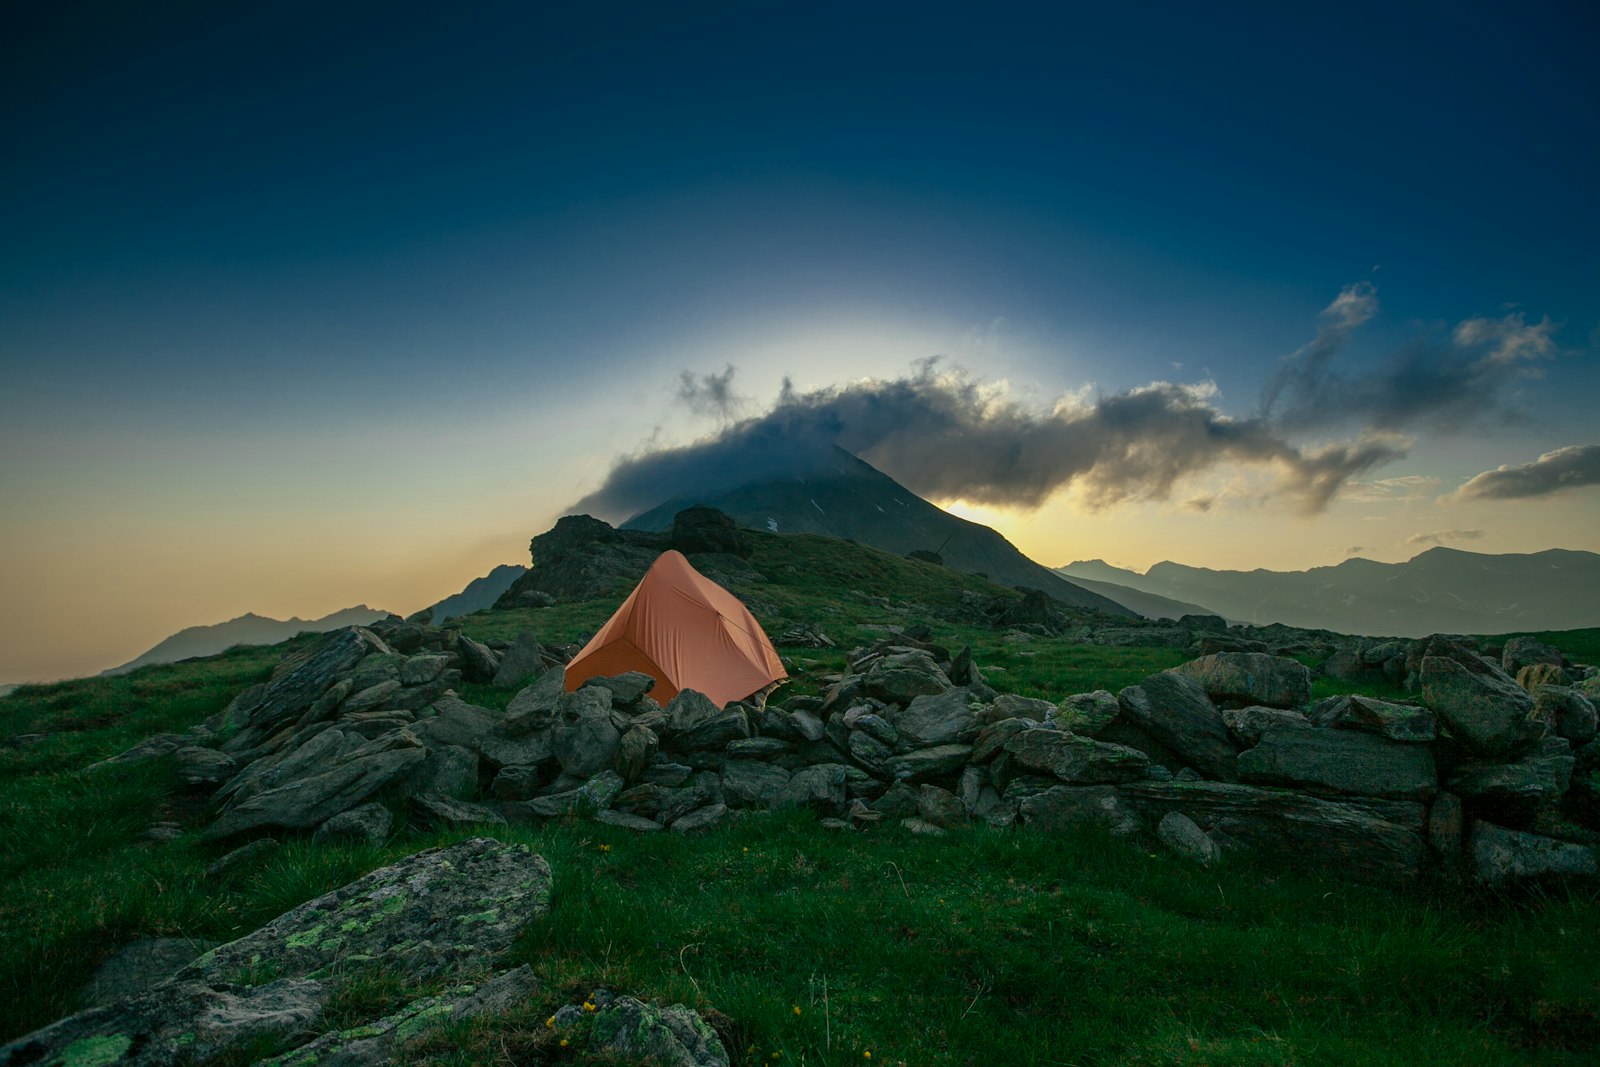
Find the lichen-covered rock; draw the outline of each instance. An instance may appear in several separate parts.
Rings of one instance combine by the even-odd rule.
[[[923,784],[919,790],[917,810],[920,817],[933,825],[946,828],[964,824],[968,818],[968,810],[959,797],[950,791],[931,784]]]
[[[711,828],[721,823],[727,816],[728,810],[725,804],[713,803],[695,809],[674,819],[671,824],[671,830],[680,833],[688,833]]]
[[[1274,728],[1309,729],[1312,725],[1305,714],[1295,710],[1271,708],[1258,705],[1222,710],[1221,716],[1230,733],[1242,746],[1249,747],[1258,743],[1263,733]]]
[[[1546,664],[1560,667],[1563,662],[1563,655],[1559,650],[1533,637],[1521,636],[1508,639],[1502,648],[1501,659],[1502,670],[1508,675],[1514,676],[1525,667],[1537,664]]]
[[[538,992],[539,982],[527,964],[478,984],[464,984],[413,1002],[396,1013],[350,1029],[329,1032],[287,1054],[261,1061],[259,1067],[376,1067],[397,1062],[404,1046],[439,1025],[481,1015],[507,1011],[519,1006]]]
[[[82,990],[82,1002],[88,1007],[101,1006],[123,999],[144,994],[170,977],[174,972],[217,944],[209,941],[197,941],[186,938],[165,937],[140,939],[121,946],[102,961]]]
[[[1070,695],[1061,702],[1057,715],[1057,722],[1064,728],[1083,736],[1095,737],[1120,714],[1120,708],[1116,695],[1106,690],[1096,690],[1091,692]]]
[[[218,750],[191,745],[179,748],[174,752],[179,780],[188,786],[209,787],[218,786],[233,776],[237,769],[237,763],[233,757]]]
[[[723,781],[725,793],[747,807],[768,808],[776,805],[791,777],[790,773],[782,768],[771,764],[753,760],[734,759],[727,762],[723,769]]]
[[[901,711],[887,712],[885,716],[905,742],[914,747],[926,747],[973,739],[979,728],[978,717],[970,706],[971,697],[965,690],[952,689],[933,694],[915,696]]]
[[[967,744],[945,744],[918,749],[893,757],[885,762],[884,771],[895,778],[918,781],[958,772],[968,763],[972,753],[972,746]]]
[[[1310,700],[1310,677],[1308,669],[1296,660],[1258,653],[1238,652],[1221,652],[1193,660],[1173,669],[1196,680],[1212,701],[1219,704],[1254,705],[1282,708],[1295,708]]]
[[[681,1004],[666,1006],[643,1002],[628,995],[606,999],[595,1014],[590,1035],[590,1050],[615,1057],[624,1062],[657,1064],[661,1067],[729,1067],[729,1057],[715,1031],[695,1012]]]
[[[750,737],[750,725],[746,713],[738,707],[731,708],[699,721],[693,726],[678,733],[674,741],[675,746],[686,752],[710,751],[720,749],[735,740]]]
[[[1569,742],[1560,737],[1549,737],[1536,742],[1514,760],[1505,762],[1485,759],[1466,761],[1456,766],[1448,776],[1447,786],[1468,801],[1508,804],[1522,811],[1559,799],[1569,788],[1575,761]]]
[[[412,811],[422,824],[436,827],[467,828],[478,826],[503,826],[507,824],[506,818],[498,812],[485,806],[439,794],[421,794],[411,798]]]
[[[426,793],[436,793],[462,800],[474,794],[478,788],[479,760],[476,751],[455,745],[441,745],[430,749],[426,758],[406,774],[400,782],[401,792],[407,795]]]
[[[796,771],[780,792],[776,807],[808,807],[824,815],[837,815],[843,812],[846,799],[845,787],[846,769],[842,764],[818,764]]]
[[[532,684],[519,691],[508,704],[502,725],[509,735],[517,736],[553,725],[558,707],[565,692],[565,668],[557,667],[545,672]]]
[[[185,979],[142,995],[87,1009],[0,1047],[0,1067],[103,1067],[114,1064],[136,1067],[172,1067],[177,1064],[207,1062],[237,1046],[259,1039],[293,1040],[314,1032],[330,996],[322,982],[301,978],[286,978],[252,987]]]
[[[1394,741],[1418,743],[1433,741],[1437,735],[1436,716],[1429,709],[1413,705],[1395,703],[1362,696],[1351,695],[1341,698],[1328,708],[1318,724],[1363,731]]]
[[[422,851],[297,907],[244,937],[212,950],[178,973],[180,981],[217,981],[261,968],[285,977],[321,977],[337,967],[344,970],[365,965],[422,979],[486,964],[508,949],[526,922],[548,910],[551,876],[547,862],[526,847],[477,837],[447,846]]]
[[[1593,702],[1574,688],[1552,685],[1543,685],[1534,690],[1535,706],[1532,714],[1535,719],[1548,724],[1553,733],[1567,740],[1575,746],[1582,746],[1595,738],[1597,733],[1597,712]]]

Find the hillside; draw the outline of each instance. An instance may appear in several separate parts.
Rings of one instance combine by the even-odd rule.
[[[1123,584],[1086,577],[1075,573],[1071,578],[1074,584],[1112,600],[1147,619],[1175,620],[1187,615],[1214,615],[1218,613],[1207,607],[1143,591]]]
[[[494,567],[489,574],[473,580],[460,592],[444,598],[424,610],[435,625],[446,620],[489,608],[515,581],[526,573],[527,568],[521,565],[505,564]]]
[[[902,556],[916,550],[937,552],[946,566],[959,571],[980,574],[1007,586],[1041,589],[1064,604],[1119,615],[1131,614],[1122,604],[1068,581],[1027,557],[994,529],[948,514],[851,454],[834,446],[828,463],[787,476],[749,484],[705,499],[669,501],[627,520],[621,528],[658,532],[669,529],[677,512],[696,503],[711,506],[733,517],[740,526],[783,533],[809,533],[853,541]]]
[[[351,625],[366,625],[389,614],[361,604],[312,620],[304,620],[297,617],[280,620],[249,613],[222,623],[188,627],[168,637],[129,662],[102,672],[106,676],[122,674],[147,665],[173,662],[196,657],[213,655],[238,645],[256,646],[277,644],[303,632],[321,633]]]
[[[1276,622],[1299,627],[1327,629],[1343,633],[1416,637],[1434,633],[1493,633],[1517,630],[1561,630],[1600,625],[1600,554],[1557,549],[1531,554],[1485,554],[1440,547],[1425,552],[1404,563],[1386,564],[1358,558],[1302,572],[1220,571],[1162,561],[1144,574],[1111,566],[1099,560],[1075,562],[1057,570],[1071,578],[1113,583],[1144,593],[1196,602],[1227,618],[1260,625]]]

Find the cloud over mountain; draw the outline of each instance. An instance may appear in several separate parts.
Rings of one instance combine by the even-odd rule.
[[[985,383],[964,368],[934,357],[895,379],[870,379],[800,392],[788,381],[767,413],[740,418],[750,405],[733,390],[734,367],[715,374],[681,374],[678,397],[694,412],[720,418],[721,430],[691,445],[648,449],[618,460],[603,486],[574,507],[618,519],[668,500],[704,495],[826,463],[832,444],[858,455],[924,497],[1034,509],[1059,490],[1074,488],[1090,507],[1169,498],[1183,479],[1226,467],[1252,467],[1269,472],[1275,494],[1301,513],[1320,513],[1340,492],[1384,484],[1383,497],[1395,495],[1386,483],[1358,483],[1360,476],[1406,455],[1412,430],[1457,428],[1504,411],[1509,386],[1555,352],[1549,319],[1529,325],[1520,313],[1462,321],[1442,344],[1414,346],[1374,369],[1348,374],[1335,364],[1351,334],[1378,311],[1377,289],[1363,282],[1346,288],[1321,312],[1313,339],[1284,360],[1264,387],[1257,411],[1237,416],[1220,409],[1215,384],[1158,381],[1110,395],[1068,392],[1047,409],[1020,401],[1003,384]],[[1196,511],[1212,507],[1214,497],[1202,494],[1184,505]]]
[[[1600,484],[1600,445],[1564,447],[1541,455],[1537,460],[1521,465],[1503,465],[1497,469],[1480,473],[1471,478],[1451,496],[1456,500],[1534,498]]]
[[[1483,539],[1485,532],[1481,529],[1453,529],[1441,531],[1414,534],[1406,539],[1406,544],[1415,546],[1430,545],[1436,546],[1449,542]]]

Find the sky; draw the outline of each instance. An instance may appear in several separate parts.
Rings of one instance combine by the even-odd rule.
[[[712,460],[783,433],[836,440],[935,502],[994,526],[1046,565],[1096,557],[1140,570],[1164,558],[1209,567],[1300,569],[1358,556],[1396,562],[1436,544],[1496,553],[1600,546],[1600,74],[1600,14],[1584,4],[1186,5],[519,4],[6,4],[0,35],[0,682],[59,678],[123,663],[177,629],[245,614],[312,617],[357,603],[411,613],[503,562],[527,562],[527,540],[577,505],[615,522],[715,470]]]

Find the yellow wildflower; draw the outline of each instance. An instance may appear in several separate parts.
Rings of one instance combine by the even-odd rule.
[[[569,1043],[568,1039],[562,1038],[559,1043],[559,1046],[563,1048],[568,1047]]]
[[[795,1016],[800,1016],[802,1013],[802,1008],[798,1005],[794,1005],[792,1011]]]
[[[584,1011],[593,1012],[597,1010],[596,1005],[589,1001],[585,1001],[582,1006]]]
[[[548,1017],[545,1023],[546,1028],[553,1028],[555,1024],[555,1016],[553,1015]]]

